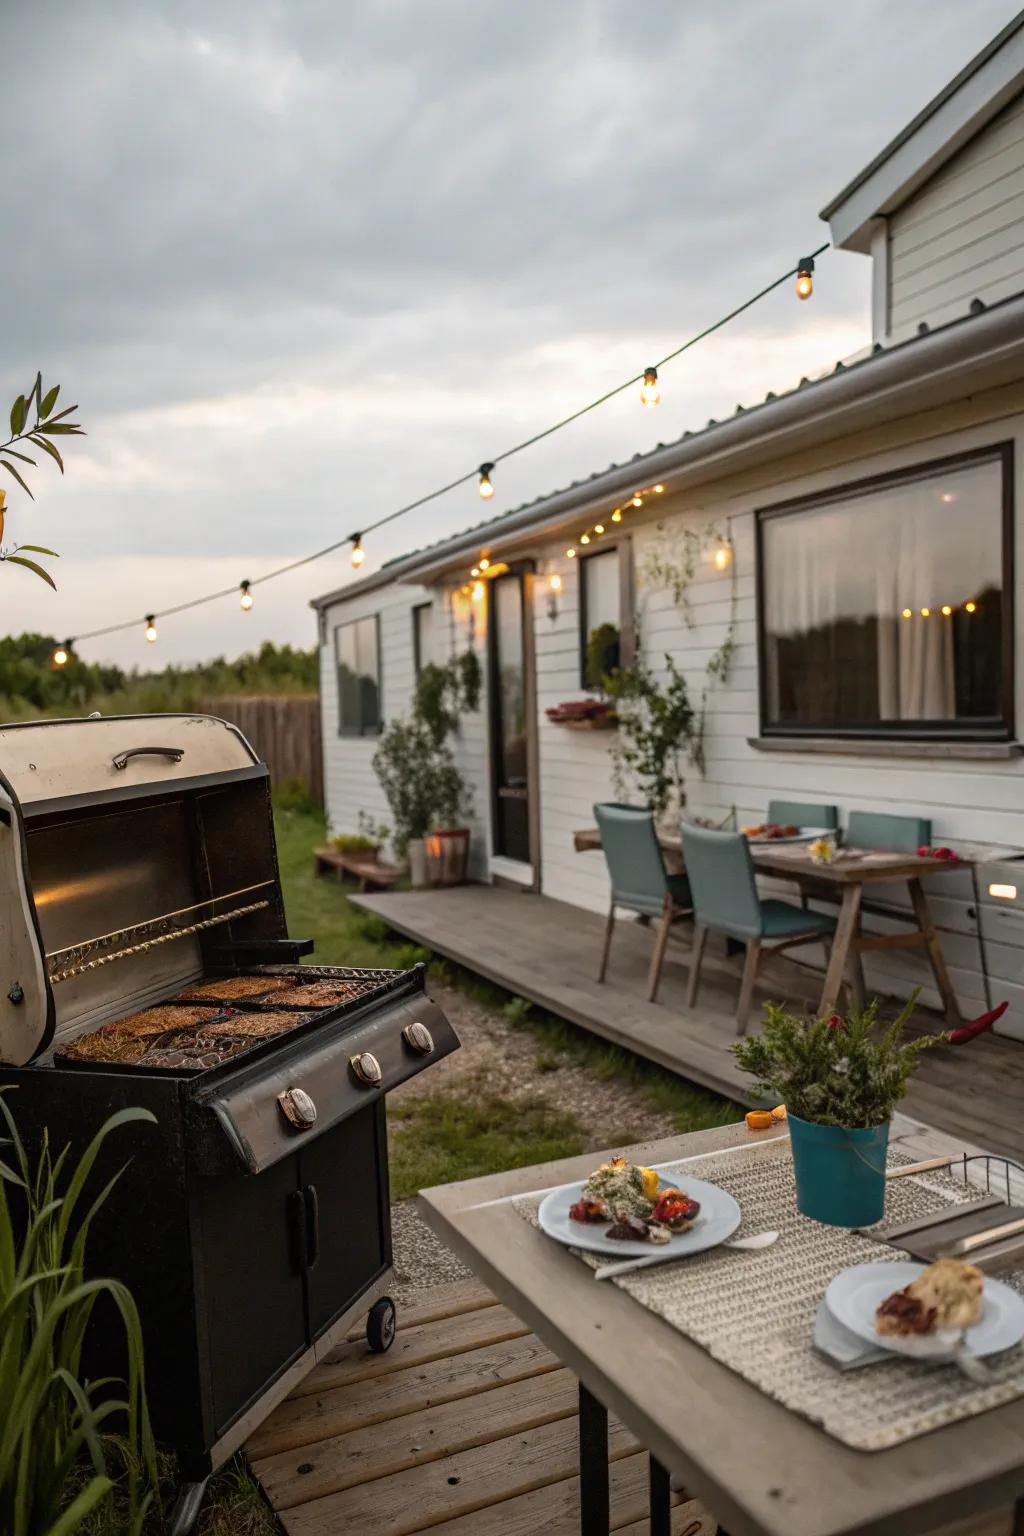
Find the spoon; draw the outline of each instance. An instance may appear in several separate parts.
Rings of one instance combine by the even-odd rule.
[[[594,1272],[596,1280],[605,1280],[634,1271],[690,1256],[684,1253],[659,1252],[638,1258],[634,1258],[604,1266]],[[779,1231],[767,1230],[759,1233],[722,1241],[720,1247],[745,1251],[757,1251],[773,1245],[779,1237]]]

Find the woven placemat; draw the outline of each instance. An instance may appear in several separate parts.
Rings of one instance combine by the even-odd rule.
[[[866,1451],[880,1450],[1024,1396],[1024,1346],[989,1360],[997,1380],[983,1387],[969,1382],[954,1365],[935,1366],[898,1357],[841,1373],[812,1347],[812,1328],[817,1309],[831,1279],[850,1264],[898,1260],[909,1255],[866,1236],[820,1224],[797,1214],[788,1143],[666,1164],[662,1171],[685,1188],[687,1175],[717,1184],[737,1198],[744,1216],[738,1234],[777,1228],[781,1236],[773,1247],[755,1253],[717,1248],[683,1261],[619,1277],[611,1281],[757,1388],[851,1447]],[[885,1223],[901,1222],[949,1205],[971,1203],[980,1192],[941,1172],[892,1180],[887,1187]],[[541,1195],[530,1195],[511,1202],[519,1215],[536,1224]],[[1008,1273],[999,1276],[1024,1295],[1024,1273]],[[581,1260],[596,1270],[609,1260],[580,1252]],[[890,1165],[911,1161],[900,1154],[890,1154]]]

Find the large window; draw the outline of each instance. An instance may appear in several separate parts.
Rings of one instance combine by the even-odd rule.
[[[370,735],[378,733],[380,722],[380,678],[378,616],[370,616],[337,627],[334,632],[338,690],[338,730],[341,735]]]
[[[763,730],[768,733],[1005,738],[1012,733],[1012,659],[1011,564],[1012,450],[1008,445],[849,486],[827,496],[764,510],[759,516],[761,701]]]
[[[600,686],[600,674],[612,671],[620,662],[621,591],[620,552],[618,547],[579,558],[580,600],[580,661],[582,686],[594,688]]]
[[[425,666],[436,662],[434,651],[434,610],[432,602],[415,605],[412,611],[414,659],[414,670],[417,680]]]

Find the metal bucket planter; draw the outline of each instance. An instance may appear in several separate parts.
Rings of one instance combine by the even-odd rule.
[[[432,886],[452,886],[464,883],[467,878],[470,842],[470,832],[468,828],[442,829],[428,835],[424,841],[426,860],[426,882]]]
[[[409,839],[406,853],[409,869],[410,883],[413,888],[424,888],[428,883],[426,850],[424,838]]]
[[[864,1128],[848,1128],[810,1123],[790,1114],[788,1120],[794,1166],[797,1206],[801,1213],[823,1223],[841,1227],[868,1226],[880,1220],[884,1214],[886,1161],[890,1123]]]

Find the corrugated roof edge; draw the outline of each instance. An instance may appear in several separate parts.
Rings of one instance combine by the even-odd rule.
[[[1024,10],[1022,10],[931,99],[921,111],[820,211],[819,218],[829,222],[839,207],[882,166],[970,79],[1024,26]]]
[[[918,349],[926,369],[929,347],[951,332],[975,326],[1024,298],[1023,291],[989,306],[973,298],[966,315],[887,347],[877,343],[866,356],[847,362],[838,359],[831,371],[813,380],[804,377],[797,384],[779,395],[769,391],[764,400],[748,407],[739,406],[732,415],[695,432],[686,429],[679,438],[590,475],[469,527],[427,546],[392,558],[371,575],[310,600],[314,610],[369,592],[400,578],[404,571],[431,564],[449,547],[454,553],[464,541],[486,529],[492,537],[500,535],[504,526],[532,511],[534,517],[517,525],[521,528],[542,520],[555,502],[575,491],[584,490],[593,497],[614,493],[613,479],[629,475],[632,484],[639,466],[685,445],[687,452],[737,424],[738,417],[754,431],[753,420],[762,425],[799,395],[807,403],[819,403],[826,389],[894,357]],[[658,473],[669,473],[668,468],[660,465]]]

